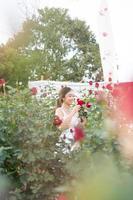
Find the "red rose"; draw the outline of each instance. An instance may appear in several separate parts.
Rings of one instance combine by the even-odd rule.
[[[89,81],[89,85],[92,85],[94,83],[91,81]]]
[[[96,89],[97,88],[99,87],[99,83],[97,81],[95,84]]]
[[[108,90],[112,90],[113,89],[111,85],[112,84],[107,84],[106,87]]]
[[[89,109],[92,105],[88,102],[86,104],[87,109],[88,107]]]
[[[92,94],[92,90],[89,90],[89,94],[91,95]]]
[[[53,123],[55,126],[59,126],[62,122],[62,121],[56,114],[53,121]]]
[[[83,129],[79,127],[75,127],[74,130],[74,140],[76,141],[80,141],[84,139],[85,135]]]
[[[37,93],[37,88],[36,87],[32,87],[31,89],[31,93],[32,95],[36,95]]]
[[[0,79],[0,86],[3,86],[5,84],[5,80],[4,79]]]
[[[85,103],[83,100],[77,99],[77,103],[78,105],[83,106]]]

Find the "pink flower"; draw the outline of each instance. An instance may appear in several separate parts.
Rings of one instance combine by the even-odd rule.
[[[102,33],[103,37],[107,37],[108,33],[106,32],[104,32]]]
[[[83,100],[77,99],[77,103],[78,105],[83,106],[85,103]]]
[[[76,141],[80,141],[84,139],[85,135],[83,129],[79,127],[75,127],[74,130],[74,140]]]
[[[92,105],[88,102],[86,104],[87,109],[88,107],[89,109]]]
[[[31,93],[32,95],[36,95],[37,93],[37,88],[36,87],[32,87],[31,89]]]

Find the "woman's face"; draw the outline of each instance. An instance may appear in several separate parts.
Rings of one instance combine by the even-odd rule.
[[[66,94],[64,99],[64,103],[68,105],[71,105],[73,103],[75,95],[73,91],[72,90]]]

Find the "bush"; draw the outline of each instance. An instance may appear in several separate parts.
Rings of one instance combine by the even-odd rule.
[[[57,143],[58,139],[59,133],[53,125],[52,123],[54,114],[55,99],[48,100],[47,98],[41,102],[37,101],[35,97],[31,97],[29,93],[25,90],[17,92],[15,89],[10,90],[8,95],[0,97],[0,111],[1,109],[0,118],[0,137],[0,166],[1,172],[7,175],[11,179],[13,183],[12,190],[12,195],[16,196],[16,199],[40,199],[44,198],[46,199],[53,195],[53,188],[62,182],[62,178],[64,175],[64,171],[62,171],[62,165],[65,164],[60,161],[60,153],[58,153],[58,149],[55,144]]]

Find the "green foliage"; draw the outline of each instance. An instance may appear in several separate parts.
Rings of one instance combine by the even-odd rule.
[[[20,54],[18,50],[14,48],[7,45],[8,46],[4,46],[0,47],[0,77],[5,79],[7,83],[13,86],[16,86],[16,82],[23,82],[23,84],[27,84],[28,78],[28,77],[30,74],[30,69],[28,69],[29,61],[28,57],[26,55],[22,54]]]
[[[99,48],[94,35],[90,29],[85,22],[78,19],[71,19],[66,9],[49,8],[45,8],[38,11],[38,15],[24,22],[23,25],[22,31],[18,32],[6,45],[0,48],[0,76],[8,80],[10,84],[16,83],[16,81],[21,81],[26,85],[29,77],[33,80],[40,79],[41,75],[43,75],[44,79],[55,80],[63,80],[80,81],[85,74],[88,78],[92,77],[94,71],[95,73],[98,69],[100,75],[97,75],[96,80],[101,80],[102,78],[101,64],[100,59]]]
[[[21,91],[17,91],[14,89],[10,89],[8,95],[4,96],[0,96],[0,102],[1,100],[0,109],[1,110],[0,117],[0,135],[0,168],[2,174],[6,174],[13,183],[12,188],[12,196],[17,199],[39,199],[43,198],[48,199],[48,197],[52,196],[54,192],[53,188],[59,184],[63,181],[64,172],[62,166],[64,165],[60,160],[60,150],[58,154],[58,147],[54,144],[56,144],[58,140],[59,134],[56,129],[52,124],[54,112],[55,99],[50,101],[46,98],[43,102],[37,101],[34,97],[32,98],[29,93],[25,90]]]

